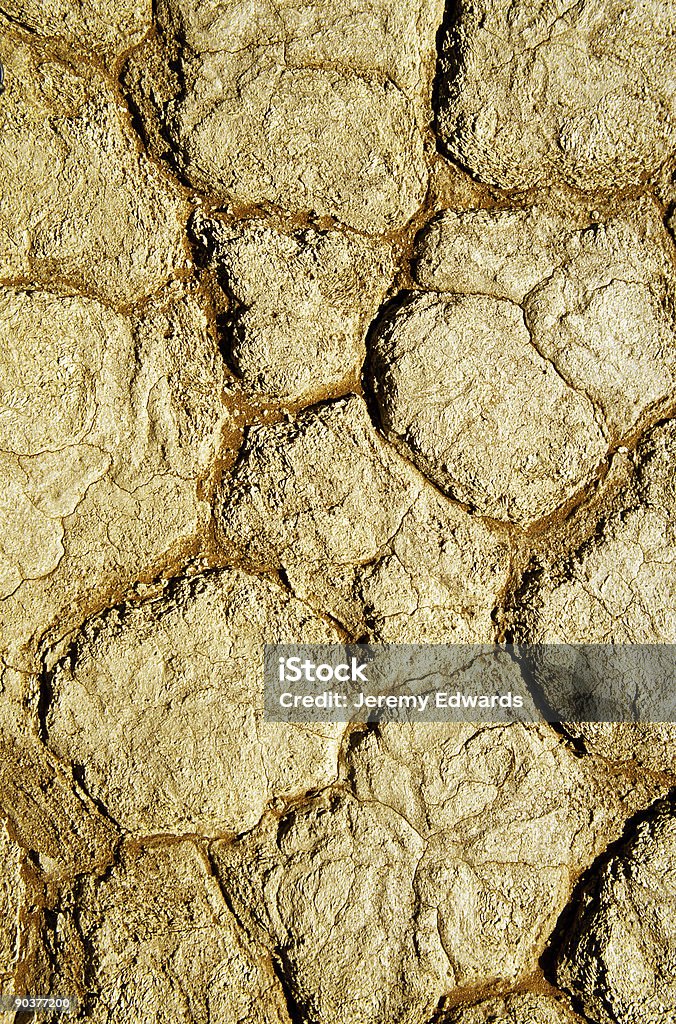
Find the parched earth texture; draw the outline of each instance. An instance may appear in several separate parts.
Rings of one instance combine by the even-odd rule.
[[[258,671],[264,642],[495,643],[674,644],[676,632],[676,5],[670,0],[237,0],[0,0],[0,830],[0,991],[78,998],[71,1020],[118,1024],[668,1024],[676,1023],[676,724],[283,724],[264,721]]]

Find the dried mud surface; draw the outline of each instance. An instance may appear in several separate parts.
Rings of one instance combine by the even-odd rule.
[[[667,1024],[676,1022],[676,725],[579,723],[302,725],[264,722],[258,676],[262,644],[277,641],[676,643],[676,6],[660,0],[586,1],[298,0],[0,0],[0,747],[0,992],[78,996],[75,1020],[119,1024]]]

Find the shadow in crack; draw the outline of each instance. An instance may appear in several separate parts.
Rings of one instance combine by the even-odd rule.
[[[553,930],[546,950],[540,959],[540,965],[546,980],[556,986],[556,961],[568,938],[575,920],[581,909],[583,894],[593,888],[593,884],[607,864],[622,851],[626,844],[635,837],[637,826],[652,819],[657,808],[667,806],[676,815],[676,786],[665,797],[661,797],[642,810],[638,811],[626,821],[622,834],[605,849],[579,878],[573,890],[570,900],[560,915]],[[576,1012],[583,1014],[582,1005],[576,1005]],[[571,996],[574,1005],[577,1000]]]
[[[418,297],[422,293],[405,289],[386,301],[380,308],[369,327],[365,340],[366,356],[363,368],[361,381],[363,394],[372,422],[382,433],[382,425],[379,407],[373,384],[378,380],[379,371],[375,364],[373,355],[374,349],[373,340],[377,333],[394,321],[401,310]]]
[[[447,158],[447,152],[439,136],[437,124],[438,112],[441,104],[445,102],[454,86],[460,67],[458,43],[455,28],[459,19],[462,7],[462,0],[447,0],[442,22],[437,32],[436,39],[436,52],[437,58],[435,75],[432,86],[433,128],[437,141],[437,150]]]

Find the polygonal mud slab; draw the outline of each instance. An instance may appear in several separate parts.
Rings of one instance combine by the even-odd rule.
[[[233,899],[236,912],[270,945],[303,1020],[311,1024],[423,1024],[450,981],[449,966],[436,930],[434,911],[422,905],[414,891],[417,866],[425,847],[422,838],[394,810],[377,804],[360,804],[349,797],[315,799],[279,820],[269,820],[259,831],[232,845],[217,844],[213,852],[216,869]]]
[[[0,499],[0,595],[3,599],[1,647],[19,648],[57,621],[61,630],[82,617],[87,601],[132,580],[167,553],[191,542],[208,517],[208,504],[198,494],[198,483],[208,477],[220,439],[224,412],[220,393],[223,369],[219,354],[208,334],[204,314],[190,295],[172,291],[131,319],[123,317],[94,300],[42,292],[5,290],[0,296],[0,464],[5,484]]]
[[[505,727],[441,723],[409,725],[391,723],[354,738],[347,755],[347,776],[358,799],[396,810],[426,842],[418,867],[415,886],[420,905],[434,911],[438,933],[451,965],[455,986],[480,986],[490,980],[513,981],[533,973],[557,919],[571,897],[574,880],[606,845],[611,832],[620,832],[622,819],[647,797],[636,792],[621,797],[607,786],[603,767],[582,762],[549,727],[516,724]]]
[[[216,220],[193,217],[191,229],[206,251],[205,259],[216,271],[232,303],[225,340],[231,364],[247,389],[278,398],[308,401],[346,381],[356,379],[364,359],[366,331],[383,299],[395,272],[389,246],[365,240],[354,234],[305,228],[293,231],[277,229],[264,220],[251,220],[229,226]]]
[[[663,1024],[676,1016],[676,819],[672,801],[657,804],[652,813],[635,828],[626,843],[585,885],[577,914],[570,927],[567,941],[558,959],[557,982],[580,1000],[587,1015],[600,1024]]]
[[[41,57],[12,35],[4,36],[0,56],[5,69],[4,91],[0,97],[0,174],[3,184],[0,200],[0,276],[22,283],[26,279],[69,284],[117,306],[130,304],[161,288],[169,278],[189,264],[181,226],[188,210],[177,189],[140,153],[124,109],[102,75],[91,67],[83,77],[52,57]]]
[[[311,1024],[423,1024],[441,996],[459,987],[511,981],[532,973],[577,877],[621,826],[616,824],[644,798],[634,793],[625,801],[606,793],[605,783],[576,758],[550,729],[518,726],[494,729],[474,725],[396,724],[354,735],[348,749],[345,782],[353,792],[328,793],[295,806],[280,818],[269,816],[258,829],[232,843],[215,843],[213,855],[217,872],[231,896],[236,913],[269,949],[285,978],[299,1016]]]
[[[534,206],[530,208],[508,209],[485,209],[461,211],[445,210],[436,215],[419,233],[415,242],[413,270],[417,283],[428,291],[486,295],[520,304],[533,289],[551,276],[552,272],[575,253],[575,245],[570,246],[571,237],[588,225],[588,219],[582,209],[577,220],[549,208]]]
[[[672,645],[676,638],[676,547],[673,528],[676,500],[673,466],[676,449],[676,423],[671,421],[652,430],[640,443],[636,456],[637,467],[632,483],[618,495],[602,517],[594,534],[572,554],[537,566],[511,612],[515,640],[533,644],[617,644],[660,645],[651,656],[649,646],[645,648],[645,675],[630,678],[617,667],[610,673],[604,670],[600,659],[591,678],[632,715],[650,719],[655,681],[671,688]],[[617,724],[577,722],[570,727],[573,734],[581,738],[588,748],[614,760],[635,760],[658,771],[674,771],[676,764],[676,725],[651,720]],[[568,690],[559,688],[557,673],[546,670],[539,681],[551,706],[565,708]]]
[[[666,160],[676,145],[676,105],[671,84],[676,76],[676,42],[672,33],[672,7],[655,0],[618,4],[613,0],[578,5],[564,0],[534,4],[529,0],[506,5],[497,0],[455,3],[442,43],[439,64],[438,130],[450,154],[482,180],[506,188],[531,187],[561,180],[584,189],[619,189],[642,182]]]
[[[645,424],[648,417],[656,421],[662,409],[676,398],[676,326],[673,297],[676,280],[673,244],[665,230],[659,212],[651,203],[625,207],[619,215],[593,224],[586,230],[567,236],[569,256],[555,271],[526,297],[523,308],[537,347],[552,362],[565,380],[590,398],[609,436],[616,443]]]
[[[64,889],[55,910],[56,929],[52,979],[62,992],[84,992],[75,1019],[102,1024],[137,1024],[140,1020],[166,1024],[228,1024],[245,1021],[255,1024],[289,1024],[282,991],[266,957],[248,941],[229,910],[203,852],[188,841],[172,841],[143,847],[126,843],[116,864],[102,877],[81,878]]]
[[[88,790],[124,828],[137,832],[206,833],[240,832],[257,824],[267,803],[277,795],[295,796],[335,780],[342,726],[266,723],[262,722],[262,655],[265,642],[339,643],[342,635],[274,583],[226,569],[176,583],[168,595],[134,606],[121,606],[89,622],[73,639],[68,656],[56,666],[49,679],[50,696],[44,722],[47,745],[61,758],[76,765]]]
[[[193,0],[162,0],[157,13],[166,50],[160,50],[154,42],[135,56],[126,76],[151,136],[171,139],[171,157],[192,184],[236,203],[269,203],[279,207],[331,216],[363,231],[382,232],[406,222],[416,211],[425,196],[427,172],[423,151],[423,130],[430,118],[429,99],[435,52],[435,37],[444,6],[439,0],[423,4],[402,0],[395,4],[372,0],[365,5],[337,2],[320,5],[273,0],[247,9],[235,2],[201,4]]]
[[[589,400],[573,390],[534,346],[522,310],[512,302],[485,296],[434,295],[413,296],[380,324],[371,350],[370,379],[385,434],[411,455],[421,469],[445,491],[487,516],[526,524],[547,515],[577,492],[596,470],[607,449]]]
[[[595,480],[610,445],[617,445],[676,402],[676,331],[672,298],[676,279],[673,247],[654,203],[625,203],[611,215],[555,212],[545,208],[443,212],[421,234],[416,242],[414,268],[417,281],[434,295],[408,297],[385,313],[373,337],[369,380],[386,434],[448,493],[489,516],[527,525],[554,512]]]
[[[648,433],[636,452],[637,469],[632,483],[618,495],[599,523],[595,534],[574,553],[561,559],[532,577],[528,589],[514,614],[519,638],[534,643],[673,643],[676,636],[676,545],[674,541],[673,520],[676,507],[676,489],[673,473],[673,461],[676,454],[676,421],[672,420]]]
[[[401,643],[467,641],[491,642],[495,628],[490,615],[508,574],[508,552],[504,543],[488,529],[437,494],[417,471],[398,457],[374,430],[363,399],[353,396],[298,415],[295,421],[250,429],[233,476],[223,481],[218,513],[222,543],[260,569],[283,570],[297,596],[344,622],[351,633],[361,635],[367,626],[376,640]]]

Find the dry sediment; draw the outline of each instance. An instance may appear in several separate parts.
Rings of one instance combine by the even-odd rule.
[[[157,4],[0,0],[4,89],[0,94],[0,917],[0,987],[3,992],[79,995],[77,1020],[120,1024],[666,1024],[676,1019],[676,898],[674,886],[676,727],[673,723],[311,726],[264,722],[258,686],[261,644],[272,641],[673,643],[676,639],[676,349],[674,7],[666,3],[420,2],[160,0]]]

